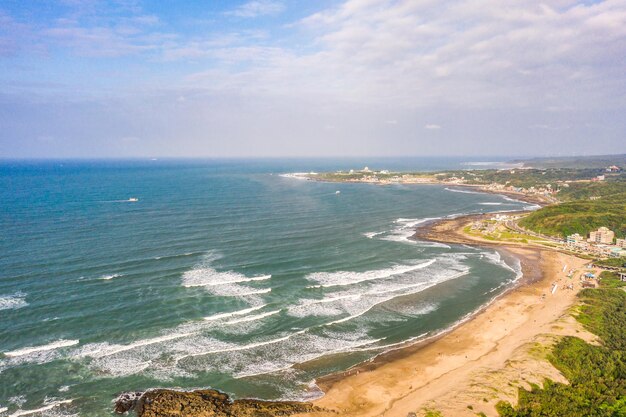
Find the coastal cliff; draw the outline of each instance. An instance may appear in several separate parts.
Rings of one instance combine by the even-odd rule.
[[[243,399],[231,400],[228,395],[215,390],[199,390],[188,392],[160,389],[141,393],[127,393],[119,397],[115,405],[115,412],[121,414],[131,411],[135,411],[138,417],[258,417],[289,416],[298,413],[305,413],[323,410],[315,406],[310,403],[298,402],[265,401],[250,399]]]

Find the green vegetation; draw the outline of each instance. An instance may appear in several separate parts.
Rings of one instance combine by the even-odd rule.
[[[595,264],[602,267],[617,268],[625,268],[626,262],[626,257],[621,257],[617,258],[611,258],[602,260],[598,260],[594,261],[594,265]]]
[[[605,169],[543,169],[479,170],[461,170],[441,172],[434,175],[441,180],[452,177],[463,178],[467,184],[489,184],[494,183],[527,189],[533,187],[537,188],[549,185],[554,189],[560,189],[559,196],[569,194],[569,188],[577,189],[585,188],[591,185],[600,184],[600,188],[607,184],[624,181],[626,177],[624,171],[613,173],[606,172]],[[599,182],[591,182],[590,180],[600,175],[605,175],[605,181]]]
[[[626,287],[626,282],[621,281],[618,274],[614,272],[608,271],[603,271],[600,275],[600,286],[604,288],[621,288]]]
[[[592,230],[605,226],[614,231],[617,237],[623,238],[626,234],[626,192],[597,200],[575,201],[545,207],[532,213],[518,223],[523,227],[543,234],[563,237],[575,233],[585,236]],[[626,190],[626,181],[621,185]]]
[[[534,384],[530,391],[520,388],[518,405],[514,407],[508,402],[498,402],[497,409],[502,417],[561,416],[577,417],[600,416],[613,417],[626,416],[626,325],[626,292],[614,289],[582,290],[579,296],[583,304],[577,318],[587,329],[599,336],[602,342],[600,346],[591,345],[578,338],[572,337],[565,337],[555,346],[549,358],[552,363],[570,381],[569,385],[546,380],[541,388]]]
[[[602,168],[613,165],[624,167],[626,166],[626,154],[619,155],[608,155],[586,156],[563,157],[543,158],[536,158],[525,160],[516,160],[511,162],[518,163],[522,163],[526,166],[538,168]]]
[[[443,417],[443,415],[440,411],[434,410],[426,410],[424,417]]]

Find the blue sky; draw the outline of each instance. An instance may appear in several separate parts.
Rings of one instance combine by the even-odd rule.
[[[428,0],[225,1],[47,0],[29,1],[5,0],[0,3],[0,157],[79,157],[226,156],[564,155],[626,152],[626,17],[626,0],[583,2],[566,0],[501,2],[493,0],[442,1]]]

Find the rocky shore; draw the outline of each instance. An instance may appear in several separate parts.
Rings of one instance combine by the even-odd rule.
[[[132,411],[136,412],[137,417],[267,417],[288,416],[298,413],[305,413],[316,412],[324,410],[309,403],[301,402],[266,401],[251,399],[243,399],[231,400],[228,395],[218,391],[208,389],[185,392],[165,389],[158,389],[145,392],[129,393],[122,394],[115,403],[115,413],[124,414]]]

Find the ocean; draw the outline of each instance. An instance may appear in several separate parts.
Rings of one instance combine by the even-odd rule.
[[[285,177],[284,173],[359,168],[402,170],[431,170],[466,167],[463,160],[438,158],[404,159],[285,160],[226,160],[2,161],[0,169],[0,416],[112,416],[112,404],[120,393],[157,387],[218,389],[239,397],[270,399],[311,399],[321,395],[314,378],[339,371],[406,343],[431,337],[465,319],[520,278],[519,261],[503,257],[496,250],[411,241],[413,230],[427,220],[462,214],[528,208],[527,204],[496,195],[469,192],[437,185],[388,185],[322,183]]]

